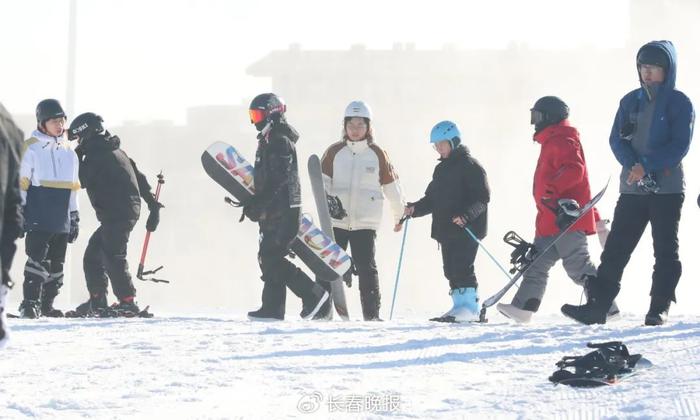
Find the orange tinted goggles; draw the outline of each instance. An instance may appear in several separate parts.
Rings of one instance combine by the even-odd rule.
[[[257,124],[265,120],[266,114],[267,113],[263,110],[255,109],[250,109],[249,112],[250,119],[252,124]]]

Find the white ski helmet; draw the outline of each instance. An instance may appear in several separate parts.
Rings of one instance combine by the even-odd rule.
[[[372,116],[371,108],[365,102],[361,101],[353,101],[346,107],[345,114],[345,118],[351,118],[355,117],[364,118],[371,120]]]

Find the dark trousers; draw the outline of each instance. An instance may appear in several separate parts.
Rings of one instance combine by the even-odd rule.
[[[381,304],[381,294],[379,288],[379,284],[377,266],[375,259],[376,247],[375,248],[376,231],[370,229],[349,231],[344,229],[333,228],[336,243],[342,248],[347,250],[349,244],[351,250],[351,254],[359,279],[359,287],[364,318],[369,319],[377,318]]]
[[[113,293],[119,300],[135,296],[136,292],[129,271],[127,259],[127,245],[133,225],[129,223],[103,223],[90,237],[83,259],[83,266],[88,290],[92,296],[99,296],[107,293],[108,281],[111,280]]]
[[[272,224],[260,223],[260,230],[261,238],[258,257],[264,283],[262,298],[262,307],[274,312],[281,317],[285,315],[286,291],[287,287],[305,303],[313,298],[313,291],[315,284],[303,271],[289,261],[286,257],[289,253],[290,246],[297,229],[290,229],[295,222],[298,229],[298,211],[293,210],[280,221],[283,226],[277,223]]]
[[[474,269],[474,263],[478,249],[478,244],[471,238],[467,236],[465,231],[465,235],[440,242],[442,254],[444,275],[448,280],[451,289],[464,288],[470,287],[477,288],[478,284]]]
[[[649,295],[668,300],[676,301],[675,290],[680,278],[682,269],[679,254],[678,230],[684,194],[657,194],[643,195],[621,194],[616,205],[611,230],[606,243],[597,272],[596,288],[592,292],[606,300],[612,301],[619,292],[623,272],[647,225],[651,224],[655,262],[653,269],[651,291]]]
[[[24,270],[24,282],[23,287],[24,299],[39,301],[47,297],[52,300],[58,293],[63,283],[63,268],[67,247],[67,233],[54,233],[38,231],[30,231],[26,233],[25,244],[25,252],[28,257]]]

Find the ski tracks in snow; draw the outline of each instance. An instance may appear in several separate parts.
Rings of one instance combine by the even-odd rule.
[[[489,324],[440,324],[404,319],[385,323],[291,321],[276,323],[255,323],[227,317],[167,317],[150,319],[82,320],[18,320],[13,323],[14,345],[4,351],[0,366],[4,378],[0,383],[0,418],[150,418],[166,416],[172,418],[329,418],[391,416],[398,418],[553,418],[579,420],[603,418],[699,418],[700,408],[700,318],[676,316],[671,324],[658,328],[640,327],[641,316],[629,316],[605,326],[582,327],[552,315],[526,327],[497,321]],[[656,366],[619,385],[594,389],[577,389],[553,385],[546,380],[562,355],[585,354],[587,341],[623,340],[632,352],[641,353]],[[396,404],[389,406],[367,405],[374,398],[392,396]],[[332,402],[360,402],[365,405],[338,406]]]

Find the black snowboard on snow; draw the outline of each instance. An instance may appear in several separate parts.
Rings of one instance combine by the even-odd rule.
[[[558,369],[548,379],[555,384],[567,385],[573,387],[582,387],[587,388],[614,385],[629,379],[643,371],[652,367],[652,363],[640,354],[630,354],[626,346],[620,341],[600,343],[588,343],[586,347],[596,349],[584,356],[566,356],[556,363]]]

